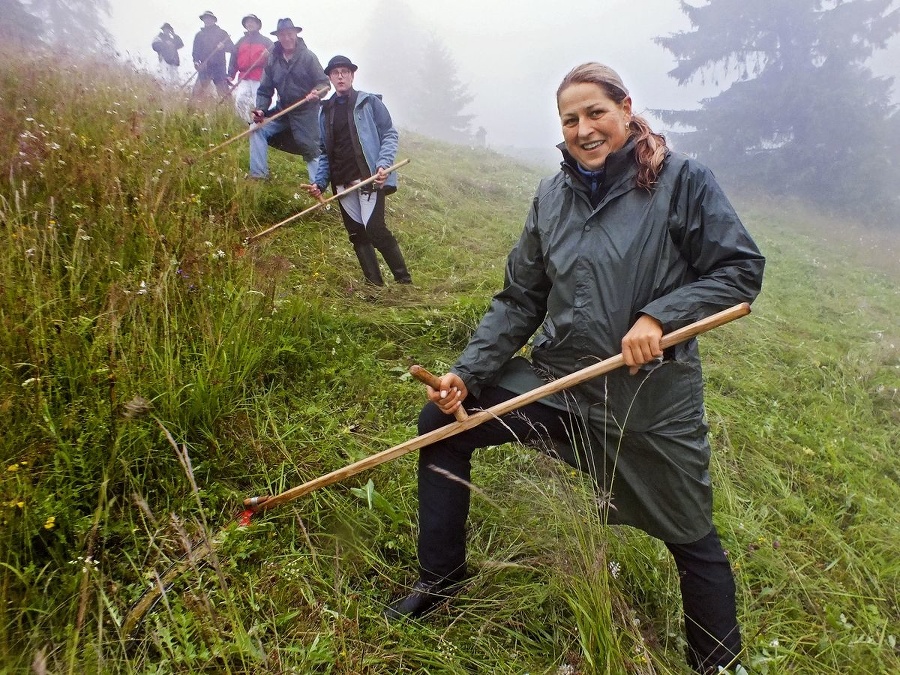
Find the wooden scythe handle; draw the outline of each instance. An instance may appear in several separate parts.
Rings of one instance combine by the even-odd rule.
[[[554,393],[561,391],[617,369],[625,364],[624,357],[620,354],[587,367],[482,411],[469,415],[465,421],[455,422],[417,437],[319,477],[274,496],[253,497],[244,500],[244,506],[255,512],[269,509],[297,498],[317,489],[340,481],[408,453],[480,425],[485,422],[499,417]],[[662,338],[660,346],[665,349],[751,313],[749,303],[742,303],[670,333]]]
[[[412,365],[409,369],[410,374],[416,379],[435,390],[440,392],[440,379],[426,369],[419,365]],[[468,414],[461,404],[453,414],[457,421],[462,422],[468,419]]]
[[[362,188],[374,182],[378,178],[376,174],[326,199],[320,196],[316,204],[283,220],[276,224],[256,234],[244,239],[243,243],[247,245],[293,221],[339,198]],[[405,159],[385,169],[386,173],[390,173],[409,163],[411,159]]]
[[[216,146],[203,152],[190,162],[191,164],[203,158],[220,150],[242,138],[254,132],[263,126],[280,117],[303,105],[317,97],[312,97],[308,95],[285,108],[270,116],[265,118],[262,123],[253,124],[246,130],[237,135],[230,138]],[[320,96],[328,92],[323,86],[315,90],[324,92]]]

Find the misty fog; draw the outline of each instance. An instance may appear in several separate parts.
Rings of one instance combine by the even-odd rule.
[[[401,125],[410,102],[391,91],[389,83],[403,77],[412,83],[421,78],[417,64],[409,60],[409,40],[398,36],[392,17],[408,9],[414,31],[437,38],[447,49],[457,69],[458,78],[474,98],[464,112],[473,115],[472,132],[483,126],[489,147],[550,148],[561,140],[553,95],[561,77],[576,63],[599,59],[618,70],[629,87],[637,110],[668,108],[695,108],[703,97],[713,95],[721,87],[697,82],[681,87],[665,74],[675,66],[674,58],[652,39],[691,28],[678,0],[613,1],[579,0],[561,5],[533,0],[488,2],[465,0],[449,3],[426,0],[355,3],[313,11],[313,7],[279,0],[257,7],[233,0],[195,4],[154,0],[138,3],[113,0],[108,25],[122,56],[152,70],[157,62],[149,44],[164,20],[172,24],[187,46],[181,53],[189,56],[191,39],[201,25],[198,15],[208,8],[216,13],[219,23],[235,40],[242,35],[241,16],[253,11],[263,22],[263,34],[269,34],[279,17],[290,17],[304,29],[301,35],[323,64],[336,53],[348,55],[359,64],[356,87],[380,93]],[[877,74],[900,75],[900,39],[894,36],[887,51],[876,55],[871,65]],[[189,59],[181,59],[185,79],[191,74]]]

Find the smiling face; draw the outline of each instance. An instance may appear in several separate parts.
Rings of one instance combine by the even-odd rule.
[[[631,118],[631,98],[626,96],[620,104],[611,99],[603,88],[593,83],[576,83],[565,88],[558,94],[558,108],[565,144],[569,152],[584,169],[596,171],[603,167],[609,154],[622,148],[627,141],[630,133],[627,126]]]
[[[286,29],[277,31],[276,37],[285,52],[293,52],[296,48],[298,40],[298,32],[294,29]]]

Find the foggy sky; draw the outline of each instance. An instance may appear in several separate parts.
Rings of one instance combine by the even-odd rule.
[[[475,115],[471,128],[485,127],[489,146],[543,147],[557,144],[561,138],[554,97],[559,81],[572,66],[591,60],[603,61],[617,70],[630,90],[636,112],[657,108],[697,108],[699,99],[716,94],[717,88],[696,84],[681,88],[665,74],[676,65],[670,54],[653,43],[652,38],[691,28],[676,0],[570,0],[564,4],[545,0],[410,0],[406,2],[426,30],[433,31],[451,51],[460,81],[467,85],[475,100],[462,112]],[[163,22],[170,22],[186,44],[180,53],[185,80],[192,72],[190,52],[194,34],[202,27],[198,16],[206,9],[215,12],[219,25],[236,41],[244,33],[239,20],[247,13],[256,13],[263,22],[262,33],[268,35],[280,17],[289,17],[303,29],[301,36],[323,64],[336,53],[347,55],[360,66],[354,86],[366,91],[366,63],[358,60],[370,41],[367,30],[379,5],[369,2],[325,3],[319,6],[279,0],[254,3],[243,0],[204,0],[204,4],[166,0],[111,0],[112,14],[106,23],[123,57],[142,67],[155,68],[158,60],[149,45]],[[900,77],[900,39],[895,35],[887,52],[879,54],[871,65],[876,74]],[[390,63],[391,44],[384,44],[383,58]],[[396,68],[409,68],[413,77],[417,69],[398,62]],[[895,81],[894,92],[897,101],[900,84]]]

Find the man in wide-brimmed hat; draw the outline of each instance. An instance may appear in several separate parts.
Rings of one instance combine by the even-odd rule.
[[[254,122],[262,125],[250,137],[250,177],[263,179],[269,176],[267,151],[269,145],[304,157],[311,181],[316,176],[316,162],[319,155],[319,138],[318,115],[320,107],[319,92],[327,93],[330,83],[318,59],[299,36],[302,29],[294,25],[290,18],[278,19],[276,30],[271,32],[278,40],[267,60],[256,96],[256,109],[252,112]],[[265,119],[303,99],[308,100],[284,115],[264,124]],[[276,90],[278,95],[278,105],[270,108]]]
[[[235,45],[230,62],[228,77],[235,82],[233,91],[235,107],[242,120],[250,122],[251,112],[255,106],[256,94],[267,58],[273,47],[272,41],[260,33],[262,22],[255,14],[248,14],[242,18],[242,25],[246,32]]]
[[[383,281],[376,252],[380,252],[398,284],[411,284],[411,278],[397,240],[385,224],[385,196],[397,190],[397,174],[385,171],[394,163],[400,137],[380,96],[355,89],[353,83],[357,66],[345,55],[335,55],[324,69],[336,93],[323,103],[319,119],[322,152],[313,183],[306,188],[313,196],[319,198],[330,182],[336,194],[372,176],[376,176],[372,189],[362,188],[339,198],[340,210],[344,224],[367,282],[382,287]]]
[[[160,33],[153,39],[152,48],[158,54],[161,74],[164,80],[170,83],[177,81],[180,62],[178,52],[184,45],[183,40],[174,31],[172,25],[167,22],[161,26]]]
[[[229,90],[226,73],[226,54],[230,54],[234,46],[228,33],[217,25],[217,17],[209,9],[199,16],[204,25],[194,38],[192,54],[194,66],[197,71],[197,78],[192,93],[192,100],[202,97],[208,90],[210,82],[214,84],[220,97],[228,96]]]

